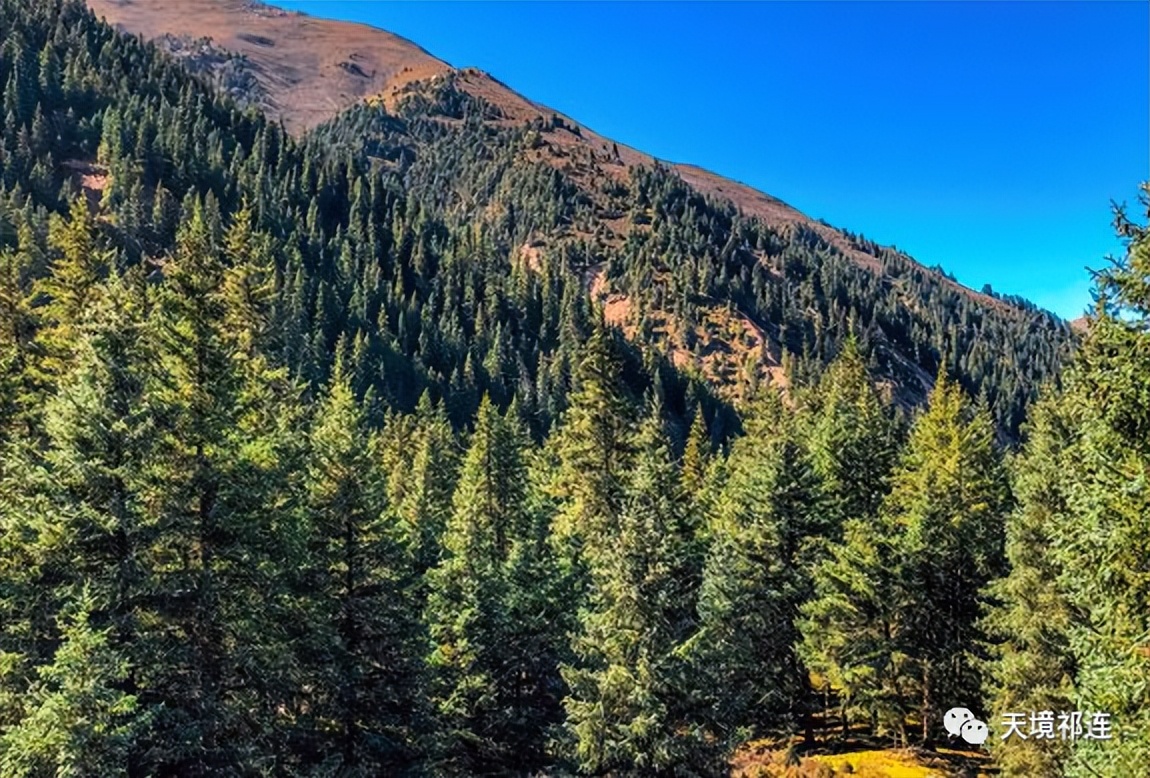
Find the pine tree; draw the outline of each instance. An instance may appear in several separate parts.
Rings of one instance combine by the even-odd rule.
[[[625,492],[623,509],[609,542],[587,549],[591,586],[588,604],[580,616],[581,628],[574,644],[577,662],[563,670],[571,691],[565,702],[577,762],[584,773],[672,775],[698,759],[691,722],[685,721],[681,685],[686,676],[684,659],[678,650],[693,629],[689,549],[692,538],[687,518],[687,506],[663,427],[661,408],[655,404],[638,434],[634,472]]]
[[[416,613],[409,598],[411,569],[394,524],[385,509],[385,491],[361,413],[352,393],[341,359],[337,360],[329,390],[317,410],[317,422],[311,433],[306,482],[310,535],[309,593],[313,625],[300,640],[307,648],[304,686],[314,689],[315,703],[308,712],[319,732],[332,732],[320,749],[322,755],[334,755],[341,770],[350,776],[401,772],[418,758],[417,726],[421,723],[418,699],[423,692],[418,652],[422,640]]]
[[[510,584],[505,573],[513,539],[526,537],[528,516],[525,512],[526,474],[515,420],[500,416],[488,398],[483,399],[454,498],[454,511],[442,538],[443,559],[429,574],[428,622],[434,649],[429,660],[434,676],[432,694],[442,728],[442,769],[452,774],[478,774],[514,762],[513,745],[518,738],[512,726],[516,712],[507,708],[514,696],[516,626],[509,621],[507,602]]]

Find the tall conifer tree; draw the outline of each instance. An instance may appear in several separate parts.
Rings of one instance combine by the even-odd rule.
[[[577,661],[563,671],[572,690],[565,703],[580,770],[593,775],[607,773],[671,775],[699,758],[693,751],[701,745],[690,722],[684,719],[683,683],[688,675],[680,648],[693,631],[693,595],[690,552],[692,534],[687,515],[688,507],[665,433],[660,405],[655,404],[638,432],[634,470],[625,491],[623,508],[609,540],[586,549],[591,585],[588,602],[580,617],[580,632],[574,644]]]
[[[979,625],[985,602],[984,586],[1003,572],[1003,523],[1011,502],[1005,474],[993,443],[993,429],[984,412],[973,409],[958,387],[940,373],[927,410],[915,422],[905,454],[893,478],[892,491],[883,502],[877,522],[851,524],[842,543],[832,546],[830,558],[815,568],[815,598],[805,609],[805,654],[815,667],[843,685],[842,692],[866,705],[871,716],[906,739],[905,720],[912,710],[917,713],[925,743],[937,736],[942,713],[952,699],[979,700],[984,658],[978,653],[985,637]]]
[[[319,732],[333,732],[320,747],[321,756],[334,759],[347,775],[397,774],[412,766],[420,755],[417,728],[423,723],[420,699],[423,693],[420,650],[422,642],[416,604],[411,598],[411,566],[394,519],[387,511],[383,474],[374,458],[373,446],[341,360],[337,359],[329,390],[320,405],[310,439],[306,481],[310,568],[308,578],[313,626],[299,641],[306,646],[305,684],[316,698],[308,714]]]
[[[820,405],[809,437],[813,464],[822,481],[826,500],[828,532],[836,536],[845,521],[852,519],[873,519],[889,486],[888,482],[898,454],[893,425],[875,389],[855,340],[851,338],[819,381]]]
[[[1083,739],[1077,742],[1066,772],[1072,777],[1137,774],[1150,764],[1150,693],[1145,682],[1150,669],[1150,578],[1145,561],[1150,557],[1150,499],[1144,486],[1150,467],[1150,236],[1149,227],[1131,221],[1120,208],[1116,215],[1117,232],[1127,245],[1126,254],[1097,276],[1099,303],[1087,334],[1067,378],[1066,407],[1078,438],[1068,452],[1066,521],[1054,523],[1054,564],[1062,570],[1058,580],[1072,614],[1067,637],[1076,666],[1075,687],[1077,705],[1086,712],[1110,714],[1113,740]],[[1143,185],[1141,203],[1150,217],[1150,185]]]
[[[709,530],[711,543],[705,564],[699,603],[700,632],[692,639],[699,694],[709,701],[708,723],[714,736],[731,746],[755,732],[792,731],[806,727],[804,703],[809,685],[796,653],[798,609],[808,595],[809,584],[804,562],[811,537],[816,535],[822,519],[819,513],[819,485],[807,455],[795,440],[780,398],[766,394],[758,400],[745,436],[734,442],[728,463],[728,476]]]
[[[276,555],[285,516],[277,499],[283,492],[291,405],[276,402],[281,393],[272,390],[273,374],[247,372],[237,358],[235,332],[226,326],[228,302],[224,294],[225,267],[221,259],[219,214],[211,197],[194,201],[178,240],[175,255],[163,265],[164,280],[153,319],[159,368],[147,389],[162,421],[162,432],[152,457],[143,500],[164,534],[155,552],[153,585],[159,607],[154,650],[168,657],[166,663],[146,666],[151,693],[164,702],[164,763],[190,776],[237,768],[275,748],[267,739],[273,711],[256,703],[276,675],[269,664],[275,657],[273,609],[249,607],[275,593],[275,570],[265,562]],[[263,715],[252,717],[253,704]]]
[[[473,774],[496,770],[513,760],[515,711],[508,708],[514,697],[516,625],[510,622],[507,603],[510,584],[505,572],[513,540],[527,536],[526,490],[527,476],[521,448],[522,442],[515,418],[501,416],[488,398],[483,399],[455,493],[453,514],[442,537],[443,559],[429,574],[428,623],[434,647],[430,660],[433,678],[433,700],[441,720],[444,769],[453,774]]]
[[[1065,476],[1074,470],[1073,443],[1075,437],[1068,416],[1055,399],[1047,398],[1032,406],[1026,445],[1015,469],[1014,488],[1019,504],[1007,519],[1005,553],[1010,572],[989,587],[993,605],[983,624],[995,646],[988,685],[989,710],[997,712],[1016,711],[1075,711],[1074,682],[1077,664],[1070,649],[1068,632],[1073,612],[1064,592],[1063,571],[1052,550],[1061,530],[1074,525],[1068,506],[1069,481]],[[990,746],[1005,775],[1020,778],[1038,775],[1062,775],[1072,745],[1065,740],[1015,739],[996,738]]]

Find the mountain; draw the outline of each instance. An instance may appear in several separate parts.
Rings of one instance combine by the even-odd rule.
[[[613,141],[517,93],[480,69],[451,67],[407,40],[368,26],[315,18],[243,0],[200,0],[175,6],[162,0],[88,0],[94,11],[119,28],[150,39],[244,103],[256,106],[297,135],[320,132],[339,145],[359,151],[369,131],[348,121],[348,111],[370,109],[391,117],[413,118],[413,96],[448,88],[481,110],[483,126],[501,134],[502,145],[521,144],[525,127],[536,133],[514,163],[551,166],[594,210],[583,230],[552,224],[520,236],[511,251],[529,256],[596,236],[579,272],[610,321],[659,344],[675,365],[701,374],[729,396],[743,380],[787,382],[787,356],[808,358],[807,374],[832,357],[848,329],[865,338],[882,377],[902,404],[921,404],[941,363],[974,395],[985,395],[1002,427],[1013,435],[1039,384],[1052,378],[1071,335],[1067,324],[1019,299],[1003,299],[970,290],[937,269],[926,269],[909,257],[813,219],[776,198],[691,165],[667,163]],[[683,198],[702,196],[698,208],[732,212],[732,224],[758,224],[774,235],[775,245],[747,250],[733,242],[737,228],[698,236],[706,245],[680,246],[690,263],[709,250],[711,264],[722,254],[728,268],[711,267],[719,286],[684,283],[675,293],[686,300],[673,311],[638,287],[633,294],[612,271],[610,254],[652,232],[643,215],[632,218],[633,170],[660,170],[684,184]],[[391,132],[384,143],[406,145],[408,161],[429,146],[425,139]],[[463,117],[440,112],[438,127],[468,133]],[[782,303],[764,299],[761,289],[775,282],[793,288],[779,291]],[[818,257],[784,268],[786,249]],[[693,269],[694,281],[710,285],[701,267]],[[376,159],[396,154],[375,146]],[[815,271],[823,277],[818,284],[808,282]],[[487,198],[487,193],[468,192],[468,198]],[[767,277],[754,282],[755,266]],[[487,201],[488,215],[499,206]],[[653,267],[656,284],[663,272]]]
[[[477,70],[444,68],[407,80],[406,43],[365,29],[388,87],[289,132],[268,65],[171,32],[154,44],[98,21],[81,0],[0,0],[0,776],[144,776],[819,775],[843,770],[1058,776],[1139,774],[1147,759],[1146,645],[1145,495],[1128,484],[1147,469],[1147,228],[1115,214],[1130,253],[1095,280],[1109,305],[1092,316],[1060,390],[1030,404],[1039,383],[1058,380],[1068,326],[1019,299],[979,296],[892,250],[796,214],[780,202],[705,173],[644,158],[510,92]],[[956,751],[941,708],[959,699],[980,722],[1023,701],[1062,711],[1085,707],[1092,738],[1002,743],[994,730],[988,751]],[[342,29],[253,6],[201,5],[320,30]],[[277,48],[268,27],[235,25],[249,44]],[[1025,418],[1030,438],[1018,456],[1003,449]]]
[[[267,115],[297,134],[310,130],[368,98],[379,98],[391,108],[408,84],[437,76],[457,73],[459,89],[496,107],[503,121],[520,123],[559,116],[566,127],[578,127],[575,121],[521,95],[478,68],[455,69],[413,43],[378,28],[336,20],[318,18],[247,0],[192,0],[177,7],[162,0],[86,0],[94,12],[118,28],[157,42],[197,71],[237,71],[250,78],[231,77],[232,81],[249,85],[232,89],[239,99],[258,105]],[[694,190],[734,202],[741,211],[773,225],[800,225],[813,230],[859,263],[873,265],[873,257],[857,249],[838,231],[811,218],[774,197],[690,164],[668,163]],[[600,150],[609,142],[618,152],[617,157],[626,167],[655,164],[653,157],[579,127],[579,133],[560,133],[548,139],[548,145],[566,154],[577,148]],[[964,290],[988,303],[990,299],[972,290]]]
[[[197,70],[216,72],[225,89],[254,104],[296,134],[310,129],[367,97],[392,93],[407,83],[447,72],[450,67],[406,40],[377,29],[350,23],[318,19],[243,0],[192,0],[180,4],[132,0],[96,0],[89,4],[95,13],[121,29],[156,41]]]

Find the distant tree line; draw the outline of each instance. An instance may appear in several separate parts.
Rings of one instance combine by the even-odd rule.
[[[1008,744],[994,750],[1009,774],[1126,775],[1147,763],[1144,545],[1146,446],[1147,231],[1119,215],[1130,253],[1098,279],[1102,302],[1062,388],[1037,406],[1021,458],[1009,464],[996,440],[1019,422],[1038,381],[1057,376],[1063,325],[1041,313],[984,307],[897,254],[881,254],[885,277],[860,269],[812,232],[778,233],[690,190],[665,169],[634,170],[607,195],[647,222],[618,245],[594,236],[596,202],[560,169],[523,163],[529,131],[492,125],[492,111],[450,84],[414,91],[397,117],[363,106],[298,143],[254,113],[243,113],[147,45],[96,22],[80,3],[0,3],[5,111],[0,232],[0,772],[6,775],[722,775],[733,749],[756,737],[815,742],[854,725],[887,743],[934,743],[948,702],[980,699],[985,709],[1076,702],[1113,713],[1116,743]],[[603,263],[617,288],[654,297],[686,321],[717,296],[775,330],[794,357],[787,395],[760,386],[737,410],[649,344],[627,342],[589,300],[583,274]],[[912,418],[895,410],[875,385],[899,365],[937,374],[926,408]],[[539,233],[558,239],[534,261],[517,249]]]

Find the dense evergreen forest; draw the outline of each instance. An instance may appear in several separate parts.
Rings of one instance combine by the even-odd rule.
[[[1067,326],[1048,314],[1007,301],[989,307],[899,254],[852,237],[880,268],[861,268],[811,231],[777,231],[689,188],[667,168],[634,169],[589,194],[576,173],[526,160],[552,126],[500,124],[497,110],[442,79],[413,87],[395,112],[367,104],[296,140],[148,45],[97,22],[80,2],[0,0],[3,135],[0,162],[0,776],[724,775],[739,746],[763,738],[796,752],[831,745],[842,731],[890,745],[945,745],[941,713],[961,701],[989,719],[1006,709],[1109,711],[1114,740],[990,742],[1005,776],[1132,776],[1150,764],[1150,573],[1150,446],[1150,232],[1117,213],[1130,252],[1096,277],[1100,303],[1066,370]],[[756,321],[783,345],[787,391],[748,376],[737,394],[674,362],[669,343],[689,350],[708,309],[725,306]],[[609,323],[587,289],[593,274],[640,301],[629,333]],[[898,392],[922,372],[937,377],[920,409]],[[602,228],[608,210],[631,226],[621,235]],[[536,254],[518,248],[547,235]]]

